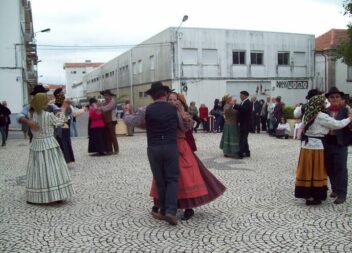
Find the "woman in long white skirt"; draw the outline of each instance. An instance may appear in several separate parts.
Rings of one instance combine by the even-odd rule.
[[[59,145],[54,136],[54,126],[58,127],[63,125],[65,120],[65,112],[68,106],[65,102],[62,108],[62,111],[58,117],[51,113],[44,111],[48,103],[47,94],[43,93],[39,93],[31,100],[31,119],[39,125],[40,129],[37,131],[33,131],[33,139],[30,146],[30,151],[27,172],[27,178],[26,197],[27,203],[43,204],[61,201],[70,197],[74,192],[69,171],[64,157]]]

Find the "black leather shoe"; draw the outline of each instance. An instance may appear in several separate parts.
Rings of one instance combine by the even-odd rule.
[[[250,153],[245,153],[244,152],[243,157],[250,157]]]
[[[334,192],[333,192],[328,196],[331,198],[337,198],[337,194]]]
[[[342,198],[338,197],[337,198],[334,202],[334,204],[341,204],[345,202],[346,200],[346,198]]]
[[[306,205],[320,205],[322,202],[319,200],[306,200]]]
[[[183,220],[189,220],[194,214],[194,210],[192,209],[186,209],[184,212],[184,214],[182,218],[180,219]]]

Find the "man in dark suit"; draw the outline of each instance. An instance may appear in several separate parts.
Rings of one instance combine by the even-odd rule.
[[[153,218],[160,220],[165,220],[172,225],[177,225],[176,213],[177,209],[178,178],[179,174],[179,160],[176,132],[179,125],[179,119],[176,107],[166,101],[166,96],[171,91],[168,86],[163,86],[161,82],[154,82],[146,93],[151,96],[154,102],[145,108],[140,108],[136,115],[130,115],[129,112],[125,112],[124,119],[127,125],[136,126],[145,126],[147,133],[147,140],[148,146],[147,153],[150,165],[156,184],[159,202],[160,212],[152,211]]]
[[[260,115],[262,107],[261,106],[260,102],[258,101],[256,96],[253,96],[252,99],[252,104],[253,108],[252,115],[252,131],[254,134],[256,130],[257,133],[260,133]]]
[[[249,93],[246,91],[241,91],[240,94],[241,103],[240,105],[236,104],[233,108],[239,111],[240,136],[240,140],[239,143],[240,149],[239,154],[239,158],[248,157],[250,157],[250,152],[248,142],[248,135],[251,128],[252,105],[249,99]]]
[[[348,147],[352,134],[351,130],[348,125],[347,127],[337,130],[330,130],[326,138],[324,149],[325,164],[331,185],[332,191],[329,197],[336,198],[334,202],[336,204],[341,204],[346,201],[348,181],[347,159],[348,157]],[[347,107],[342,104],[342,98],[344,95],[344,93],[339,91],[336,87],[332,87],[325,95],[328,99],[331,105],[326,111],[330,116],[335,118],[336,120],[340,120],[348,117],[349,111]]]

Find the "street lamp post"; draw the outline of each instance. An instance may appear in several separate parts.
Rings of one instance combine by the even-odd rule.
[[[181,26],[184,22],[188,20],[188,16],[186,15],[184,15],[181,22],[177,28],[176,27],[175,34],[175,42],[177,46],[177,73],[178,85],[181,93],[181,68],[180,55],[179,38],[179,34],[178,32]]]
[[[52,30],[49,28],[47,28],[36,32],[34,32],[34,36],[35,35],[38,33],[50,32]]]
[[[46,28],[36,32],[34,32],[34,34],[33,41],[35,45],[36,43],[36,34],[40,33],[44,33],[52,31],[51,30],[50,28]],[[35,66],[36,78],[35,84],[38,84],[38,74],[37,76],[38,71],[38,67],[37,67],[39,62],[41,62],[41,59],[40,61],[36,60]],[[36,58],[37,56],[37,49],[36,51]]]

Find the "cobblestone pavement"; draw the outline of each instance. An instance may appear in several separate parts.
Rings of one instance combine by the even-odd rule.
[[[346,204],[334,205],[330,198],[320,206],[306,206],[302,200],[295,199],[293,195],[295,172],[299,149],[299,142],[294,140],[278,140],[263,134],[250,134],[251,158],[242,160],[225,159],[218,147],[221,135],[199,133],[195,135],[198,146],[198,154],[208,167],[227,187],[225,194],[214,202],[195,210],[195,215],[190,221],[180,221],[178,226],[174,227],[163,221],[154,220],[149,213],[152,203],[148,195],[151,183],[151,174],[146,154],[146,139],[144,134],[140,133],[132,137],[119,137],[121,153],[117,156],[95,157],[87,155],[87,138],[72,139],[77,162],[71,170],[76,191],[76,195],[64,203],[46,206],[27,205],[25,199],[26,166],[28,155],[28,142],[19,139],[10,140],[5,148],[0,148],[0,252],[171,252],[352,252],[352,198],[350,193]],[[349,157],[349,168],[352,161]],[[349,189],[352,190],[350,179]]]

